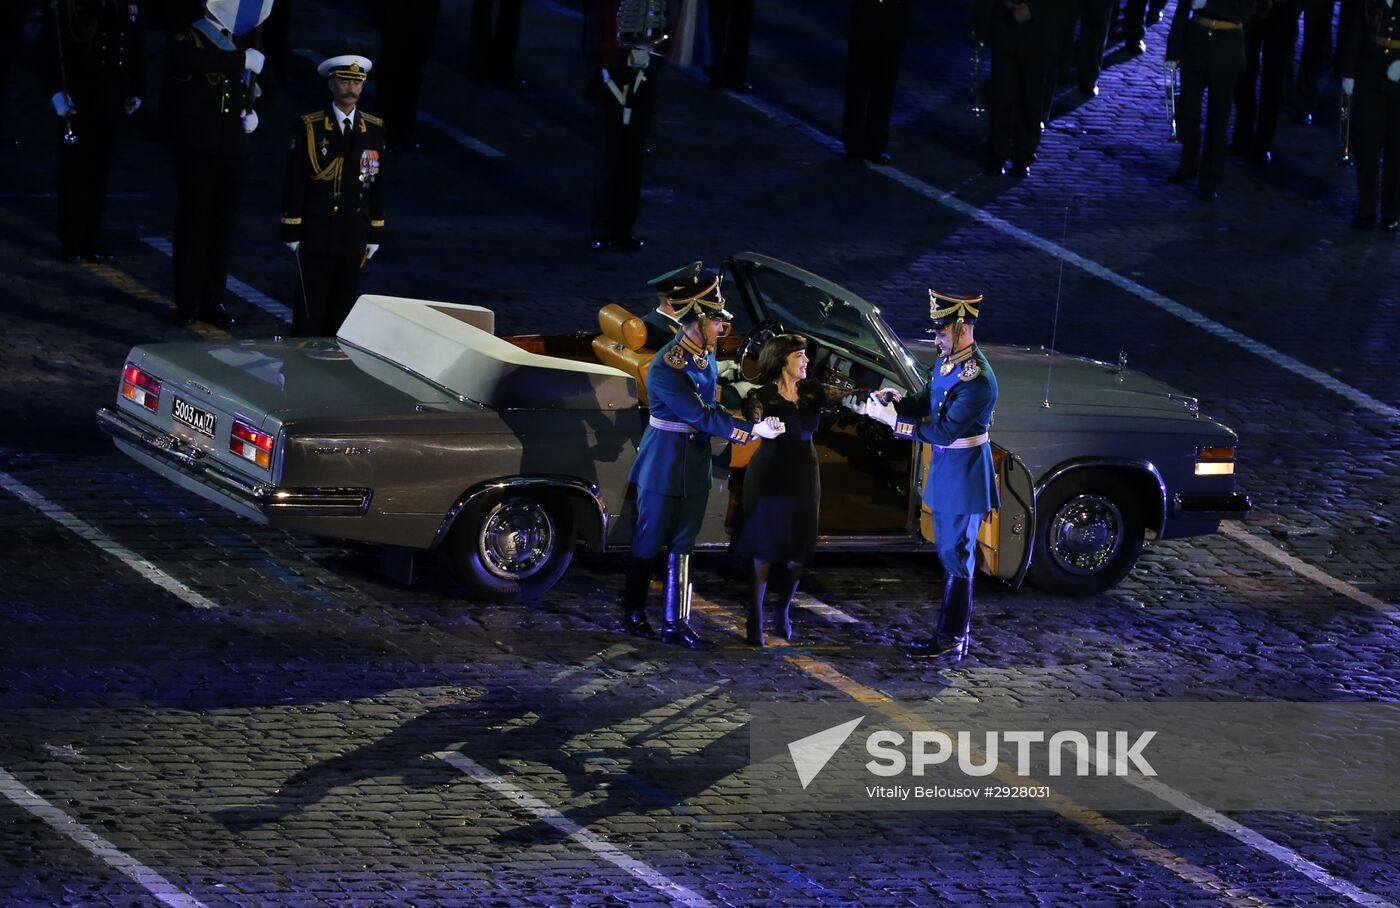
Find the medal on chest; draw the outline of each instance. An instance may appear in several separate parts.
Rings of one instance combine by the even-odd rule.
[[[946,376],[950,374],[955,367],[954,363],[944,360],[939,366],[939,374],[942,376]]]
[[[702,369],[707,369],[709,365],[709,353],[703,354],[691,354],[692,361],[697,368]]]
[[[319,152],[321,156],[326,156],[328,153],[329,140],[323,137],[320,141],[320,145]]]

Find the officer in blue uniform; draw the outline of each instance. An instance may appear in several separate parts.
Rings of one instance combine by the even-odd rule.
[[[688,561],[704,516],[712,481],[710,438],[714,436],[744,445],[754,436],[772,439],[783,432],[782,422],[773,417],[755,424],[734,418],[716,403],[718,374],[714,348],[719,337],[727,334],[732,314],[725,310],[717,275],[696,276],[690,284],[669,294],[682,329],[655,354],[646,377],[651,414],[628,480],[636,486],[637,523],[633,537],[622,604],[624,625],[635,636],[654,638],[657,634],[646,619],[645,608],[653,559],[663,545],[669,549],[661,641],[701,650],[707,646],[689,626],[690,596]]]
[[[934,637],[911,641],[911,655],[962,657],[967,652],[972,611],[972,592],[978,530],[986,513],[1000,505],[988,432],[999,392],[994,372],[973,337],[982,297],[959,297],[930,290],[930,312],[939,354],[925,390],[904,400],[897,389],[886,388],[859,403],[847,398],[855,410],[890,426],[896,436],[916,440],[933,446],[922,500],[931,510],[938,554],[946,573],[944,594]]]

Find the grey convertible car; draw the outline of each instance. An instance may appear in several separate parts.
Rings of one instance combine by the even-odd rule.
[[[364,295],[335,338],[157,344],[134,347],[122,371],[115,404],[98,410],[98,422],[122,451],[161,476],[244,517],[287,530],[383,545],[393,552],[436,550],[450,559],[470,598],[494,600],[541,595],[560,580],[579,544],[598,552],[626,547],[632,524],[626,477],[646,422],[645,373],[651,357],[640,320],[614,304],[599,311],[599,333],[497,337],[491,310],[449,303]],[[1026,578],[1046,591],[1087,596],[1111,588],[1131,571],[1145,541],[1214,533],[1221,520],[1247,514],[1250,501],[1234,489],[1235,433],[1200,413],[1195,399],[1122,366],[1056,355],[1047,403],[1048,351],[984,344],[1002,389],[992,433],[1003,504],[981,526],[979,568],[1015,586]],[[921,387],[935,354],[931,343],[898,339],[875,308],[857,295],[793,265],[750,252],[725,263],[730,295],[748,315],[741,335],[727,340],[721,355],[748,368],[767,339],[785,330],[810,337],[811,375],[852,390],[892,385],[911,391]],[[823,492],[819,531],[822,549],[883,552],[931,549],[931,522],[919,499],[927,446],[894,438],[884,427],[833,409],[817,438]],[[717,476],[700,539],[702,548],[727,545],[751,445],[731,448],[716,441]],[[724,397],[737,406],[746,385],[737,380]]]

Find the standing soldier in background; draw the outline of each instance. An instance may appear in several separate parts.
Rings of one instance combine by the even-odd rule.
[[[1374,225],[1379,201],[1381,230],[1394,231],[1400,228],[1400,0],[1361,0],[1361,7],[1350,21],[1339,68],[1344,92],[1353,96],[1356,137],[1356,168],[1358,184],[1358,212],[1352,226],[1362,228]]]
[[[1055,11],[1052,0],[978,0],[975,40],[988,46],[991,52],[989,115],[988,167],[995,172],[1003,172],[1006,161],[1010,157],[1012,174],[1019,177],[1028,176],[1040,143],[1042,123],[1046,115],[1056,38]]]
[[[1319,85],[1324,74],[1334,65],[1334,46],[1332,24],[1338,0],[1301,0],[1303,27],[1303,37],[1294,102],[1296,119],[1303,124],[1311,124],[1316,111]]]
[[[58,0],[46,7],[41,45],[48,55],[47,86],[58,121],[55,129],[58,145],[58,220],[61,257],[74,261],[87,260],[103,261],[110,258],[100,241],[109,176],[122,119],[140,109],[145,80],[144,54],[141,48],[137,5],[99,0]]]
[[[9,77],[32,6],[31,0],[3,0],[0,4],[0,146],[12,146],[18,142],[8,135],[6,127],[6,112],[8,100]]]
[[[1109,28],[1117,0],[1065,0],[1061,10],[1061,29],[1059,49],[1060,60],[1059,69],[1060,81],[1066,81],[1071,62],[1074,66],[1078,91],[1087,97],[1098,96],[1098,80],[1101,73]],[[1076,41],[1075,34],[1076,21],[1078,25],[1078,36]]]
[[[1298,7],[1295,0],[1256,0],[1254,15],[1245,22],[1246,70],[1238,77],[1235,101],[1236,113],[1231,152],[1256,164],[1270,165],[1282,95],[1292,70],[1292,58],[1297,39]]]
[[[1253,13],[1254,0],[1180,0],[1169,31],[1166,54],[1169,67],[1180,67],[1181,89],[1177,112],[1182,150],[1179,166],[1168,178],[1169,182],[1180,184],[1199,177],[1197,196],[1204,201],[1215,201],[1223,178],[1227,145],[1227,133],[1232,103],[1239,75],[1245,68],[1245,42],[1243,24]],[[1202,157],[1202,100],[1208,91],[1208,102]]]
[[[384,119],[387,123],[389,144],[397,148],[418,149],[415,138],[418,107],[424,68],[432,53],[440,11],[440,0],[370,0],[369,21],[380,29],[378,93]]]
[[[377,251],[383,225],[382,186],[379,176],[386,135],[383,121],[358,109],[358,101],[372,64],[366,57],[345,54],[322,62],[317,71],[327,78],[331,96],[329,108],[304,115],[295,126],[286,166],[282,210],[282,238],[297,258],[300,294],[293,318],[292,333],[297,336],[333,336],[358,297],[359,271]]]
[[[261,73],[265,56],[255,47],[259,34],[256,26],[237,36],[212,13],[171,32],[167,41],[165,86],[161,113],[173,145],[177,200],[173,247],[174,293],[178,312],[187,325],[199,320],[225,328],[234,322],[223,304],[237,209],[246,177],[249,154],[248,136],[257,128],[257,113],[250,109],[250,75]]]
[[[754,0],[708,0],[708,19],[712,48],[709,87],[745,93],[753,90],[747,79],[747,66],[754,7]]]
[[[861,402],[850,396],[845,403],[855,411],[890,426],[895,436],[931,445],[922,503],[931,511],[935,543],[945,574],[945,587],[934,636],[910,641],[910,656],[964,656],[969,647],[978,533],[984,516],[1001,505],[989,435],[998,394],[998,383],[987,359],[975,342],[974,330],[983,297],[960,297],[929,290],[930,313],[938,355],[926,386],[920,393],[903,400],[899,389],[885,388]]]
[[[514,87],[520,84],[513,74],[518,43],[521,13],[521,0],[474,0],[469,40],[468,61],[469,75],[474,81],[494,83],[503,87]]]
[[[890,163],[892,157],[888,153],[890,122],[898,74],[910,31],[912,0],[852,0],[848,33],[848,63],[846,91],[843,112],[843,139],[846,159],[853,161],[866,160],[876,163]]]

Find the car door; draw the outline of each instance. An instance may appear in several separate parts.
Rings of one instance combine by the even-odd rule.
[[[1029,567],[1035,527],[1035,498],[1031,474],[1019,457],[993,443],[993,459],[1001,506],[987,514],[979,528],[977,559],[978,569],[1008,583],[1015,589],[1020,586]],[[919,520],[919,536],[930,544],[935,541],[931,511],[922,501],[923,484],[931,452],[932,445],[918,444],[919,478],[916,484],[920,515]]]

